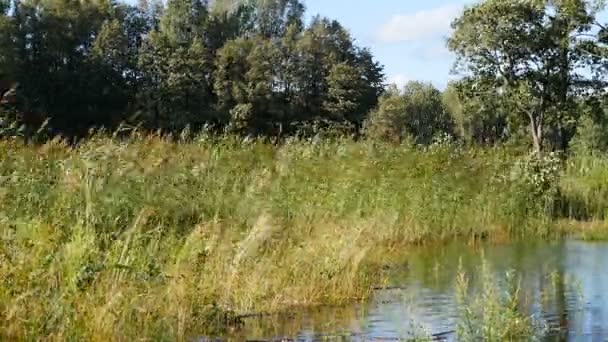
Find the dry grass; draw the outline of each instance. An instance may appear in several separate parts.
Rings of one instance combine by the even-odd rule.
[[[409,245],[457,238],[505,240],[508,236],[541,235],[550,218],[517,186],[504,177],[515,157],[506,149],[466,150],[450,147],[434,147],[425,151],[406,146],[392,146],[345,140],[317,142],[291,141],[279,147],[259,140],[243,141],[235,137],[200,137],[195,142],[179,143],[152,136],[119,140],[98,136],[73,149],[56,140],[35,148],[6,140],[0,144],[0,339],[43,339],[129,340],[133,339],[182,340],[195,335],[221,333],[238,324],[239,314],[283,310],[291,306],[334,303],[366,298],[374,285],[382,282],[380,268],[393,255],[406,252]]]

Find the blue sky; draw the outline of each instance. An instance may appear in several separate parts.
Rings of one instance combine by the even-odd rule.
[[[378,61],[384,65],[388,81],[401,85],[410,80],[429,81],[442,89],[449,80],[453,57],[444,45],[450,31],[450,22],[461,12],[464,5],[471,2],[466,0],[377,0],[373,1],[365,0],[360,1],[346,0],[305,0],[308,18],[318,14],[337,20],[348,29],[360,45],[371,48]]]
[[[350,31],[359,44],[370,48],[378,61],[384,65],[388,81],[402,85],[409,80],[429,81],[442,89],[453,76],[450,73],[454,59],[446,47],[446,40],[449,35],[451,21],[461,13],[465,4],[475,2],[469,0],[321,0],[305,0],[308,18],[318,14],[337,20]],[[607,17],[604,12],[601,19],[607,21]]]
[[[307,8],[306,16],[308,20],[318,14],[338,21],[349,30],[360,46],[369,47],[378,61],[384,65],[388,82],[402,86],[410,80],[428,81],[440,88],[444,88],[448,81],[456,76],[450,74],[454,59],[446,47],[446,40],[450,33],[450,22],[462,12],[465,5],[479,1],[477,0],[303,0]],[[608,22],[608,13],[604,12],[599,19],[603,22]],[[124,0],[131,4],[137,0]]]

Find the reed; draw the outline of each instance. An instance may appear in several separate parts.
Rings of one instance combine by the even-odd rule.
[[[0,141],[0,338],[5,339],[49,339],[128,340],[135,337],[180,341],[198,335],[221,334],[239,325],[239,315],[284,310],[292,306],[323,304],[365,299],[381,280],[382,263],[414,244],[428,244],[457,238],[474,240],[524,236],[546,236],[551,219],[545,204],[535,200],[516,178],[508,176],[519,154],[506,148],[466,149],[455,146],[433,146],[425,149],[406,145],[395,146],[347,139],[317,140],[291,140],[277,146],[264,140],[202,135],[188,142],[135,134],[121,139],[98,134],[74,148],[57,139],[40,146],[27,146],[17,141]]]

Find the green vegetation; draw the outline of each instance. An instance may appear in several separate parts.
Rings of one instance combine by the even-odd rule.
[[[336,21],[316,16],[308,25],[304,24],[304,5],[300,0],[218,1],[189,0],[141,1],[136,5],[110,0],[76,1],[1,0],[0,5],[0,98],[12,87],[15,94],[5,106],[17,110],[3,115],[30,128],[36,128],[48,117],[51,131],[70,136],[81,136],[91,127],[113,128],[123,121],[165,131],[176,132],[188,127],[197,130],[206,125],[213,125],[219,130],[229,130],[244,134],[280,135],[293,133],[299,126],[308,126],[316,122],[344,123],[354,127],[360,126],[369,110],[374,107],[383,88],[384,77],[382,67],[376,62],[368,49],[357,46],[348,31]]]
[[[488,0],[466,8],[463,14],[452,23],[454,31],[447,46],[458,56],[456,66],[464,77],[456,83],[455,87],[466,111],[465,116],[471,115],[487,122],[483,126],[497,122],[506,132],[507,137],[515,132],[526,132],[536,152],[540,153],[546,148],[565,150],[577,130],[577,122],[588,107],[605,93],[606,81],[606,28],[596,20],[597,11],[601,10],[603,3],[599,1],[578,1],[561,0],[548,2],[540,0],[510,1]],[[492,140],[503,138],[500,131],[490,130]],[[478,132],[467,130],[474,135]],[[460,120],[465,123],[470,120]]]
[[[515,274],[511,272],[507,273],[504,280],[506,289],[502,288],[500,283],[503,279],[496,279],[492,274],[486,261],[484,259],[479,271],[481,279],[481,289],[479,294],[471,297],[469,292],[470,288],[468,275],[461,270],[458,276],[456,285],[459,304],[461,312],[457,332],[459,339],[466,341],[474,341],[478,340],[489,341],[506,341],[535,340],[544,333],[542,324],[536,322],[532,316],[528,316],[522,309],[521,304],[522,299],[520,283]]]
[[[388,89],[384,95],[380,98],[377,110],[371,112],[365,124],[365,132],[368,137],[379,140],[400,141],[409,138],[419,145],[430,145],[434,140],[442,135],[453,136],[453,124],[447,108],[443,101],[441,92],[431,85],[418,82],[410,82],[401,90],[394,87]]]
[[[156,132],[177,133],[188,127],[193,132],[212,126],[216,132],[283,138],[296,135],[313,135],[328,127],[340,127],[345,134],[393,141],[407,139],[426,145],[446,136],[473,144],[511,143],[532,146],[536,152],[569,149],[573,137],[582,132],[594,139],[582,139],[578,145],[602,149],[605,145],[608,42],[606,25],[598,21],[598,13],[605,8],[604,1],[568,0],[483,1],[467,7],[452,24],[453,32],[447,46],[457,57],[455,71],[459,77],[442,92],[431,85],[413,81],[403,89],[386,88],[383,68],[368,49],[360,46],[339,22],[318,16],[305,23],[305,4],[299,0],[197,0],[141,1],[133,5],[118,1],[0,0],[0,136],[31,135],[46,121],[46,132],[81,138],[92,127],[113,129],[124,122]]]
[[[562,220],[559,225],[567,232],[575,234],[586,241],[608,240],[608,226],[606,219],[608,212],[608,187],[606,182],[608,175],[608,160],[604,154],[581,154],[574,156],[567,161],[560,183],[561,192],[559,200]]]
[[[541,167],[531,162],[516,162],[519,152],[506,149],[463,149],[455,145],[436,144],[423,149],[406,145],[390,145],[346,139],[313,141],[293,140],[279,146],[260,140],[201,135],[186,143],[136,134],[126,140],[96,135],[75,149],[55,140],[35,148],[15,141],[0,142],[1,161],[0,170],[0,319],[3,338],[14,339],[46,337],[58,340],[68,338],[118,339],[133,336],[179,339],[232,326],[241,314],[281,310],[296,305],[309,305],[365,298],[381,281],[380,268],[391,256],[407,251],[407,245],[454,239],[502,239],[521,236],[549,236],[553,222],[554,191],[543,187],[552,178],[553,162]],[[566,187],[562,190],[573,196],[578,191]],[[521,176],[539,169],[534,178]],[[587,203],[602,206],[590,196]]]
[[[607,28],[596,20],[603,1],[565,0],[486,0],[470,6],[452,24],[454,31],[447,45],[458,58],[456,69],[462,77],[443,90],[415,81],[400,89],[385,87],[382,65],[337,22],[320,16],[304,23],[305,6],[298,0],[199,1],[195,0],[140,1],[136,6],[114,1],[0,0],[0,289],[0,339],[78,339],[111,340],[141,337],[176,340],[238,326],[240,315],[306,305],[364,299],[381,279],[383,263],[413,244],[436,244],[451,239],[488,240],[580,234],[589,241],[607,237],[608,197]],[[500,301],[480,322],[493,321],[524,335],[528,321],[513,326],[503,322],[522,318],[516,313],[499,311]],[[114,137],[89,132],[137,127],[131,136],[118,130]],[[500,333],[490,338],[511,338]]]

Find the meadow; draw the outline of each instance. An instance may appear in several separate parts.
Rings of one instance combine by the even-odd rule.
[[[423,148],[406,144],[396,145],[342,138],[326,139],[291,139],[279,144],[262,139],[201,135],[185,141],[135,133],[127,139],[98,134],[74,147],[56,139],[41,145],[27,145],[13,139],[0,142],[0,340],[128,340],[133,339],[180,340],[237,329],[242,315],[286,310],[294,306],[340,303],[368,298],[374,286],[382,286],[384,269],[393,258],[405,256],[412,245],[437,245],[450,240],[503,242],[520,238],[552,239],[568,234],[580,234],[587,239],[599,239],[606,235],[603,220],[608,208],[608,159],[596,156],[550,156],[540,162],[525,156],[525,149],[504,147],[486,148],[439,144]]]

